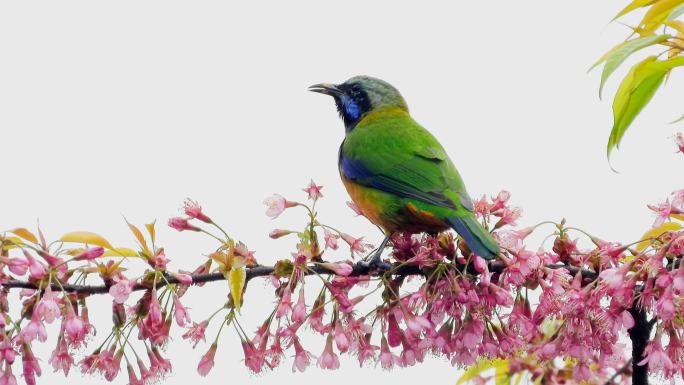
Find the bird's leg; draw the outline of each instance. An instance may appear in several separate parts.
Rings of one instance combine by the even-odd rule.
[[[387,264],[382,263],[382,254],[386,246],[393,234],[394,233],[387,233],[385,237],[376,251],[363,261],[362,264],[368,267],[383,268],[390,266],[383,266]]]

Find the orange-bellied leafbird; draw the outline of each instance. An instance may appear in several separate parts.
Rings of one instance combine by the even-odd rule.
[[[346,134],[339,151],[339,171],[344,184],[353,201],[369,220],[384,230],[385,238],[372,261],[379,263],[382,251],[393,233],[400,232],[421,232],[436,233],[452,228],[456,231],[474,253],[486,259],[491,259],[499,254],[499,247],[488,231],[479,223],[474,214],[472,201],[456,168],[437,139],[411,117],[407,104],[396,88],[381,79],[365,76],[356,76],[340,84],[319,84],[309,87],[312,91],[332,96],[345,126]]]

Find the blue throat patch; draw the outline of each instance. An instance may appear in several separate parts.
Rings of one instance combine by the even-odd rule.
[[[344,96],[342,102],[345,112],[345,113],[350,121],[354,121],[354,120],[358,119],[361,113],[361,109],[358,103],[354,99],[350,97]]]

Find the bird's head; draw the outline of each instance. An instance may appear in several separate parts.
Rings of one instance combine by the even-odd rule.
[[[308,88],[310,91],[325,94],[333,97],[335,101],[338,111],[344,123],[347,132],[351,131],[368,113],[376,109],[386,107],[395,107],[408,111],[407,105],[404,99],[396,88],[384,81],[379,79],[367,76],[356,76],[340,84],[331,84],[323,83],[314,85]]]

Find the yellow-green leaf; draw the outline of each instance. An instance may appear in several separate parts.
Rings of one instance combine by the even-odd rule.
[[[679,32],[679,33],[684,34],[684,22],[677,20],[671,20],[673,21],[668,21],[664,23],[667,25],[667,26],[672,28]]]
[[[654,3],[659,0],[634,0],[621,11],[612,19],[615,20],[636,9],[648,6]]]
[[[502,367],[508,369],[508,361],[500,359],[496,359],[492,360],[479,360],[476,364],[469,367],[464,373],[457,381],[455,385],[460,385],[464,383],[473,379],[487,370],[492,369],[498,370],[498,368]]]
[[[241,305],[242,299],[242,292],[244,288],[246,281],[246,269],[243,267],[232,267],[228,275],[228,278],[230,290],[231,297],[237,311],[240,312]]]
[[[637,244],[635,248],[639,251],[642,251],[650,245],[652,239],[656,238],[669,231],[674,231],[682,229],[682,225],[678,223],[674,222],[665,222],[664,224],[656,228],[653,228],[642,235],[641,239],[642,241]]]
[[[138,256],[138,252],[135,250],[128,248],[113,248],[113,249],[105,251],[102,256],[105,257],[117,256],[120,257],[134,257]]]
[[[126,222],[129,228],[132,232],[138,241],[144,252],[149,256],[151,256],[151,253],[149,249],[145,239],[142,233],[137,227],[126,220]]]
[[[684,3],[684,0],[660,0],[651,7],[644,16],[640,24],[641,27],[647,32],[654,32],[657,28],[663,24],[663,23],[674,10]]]
[[[632,67],[630,71],[623,80],[615,96],[613,104],[614,122],[609,139],[607,147],[607,155],[610,159],[610,154],[614,147],[619,148],[620,141],[627,129],[642,109],[646,106],[662,83],[666,74],[675,67],[684,65],[684,57],[677,57],[666,60],[659,61],[655,56],[651,56]]]
[[[24,228],[16,228],[8,231],[32,243],[36,244],[39,242],[38,241],[35,235],[28,230]]]
[[[684,221],[684,215],[676,214],[671,214],[670,216],[671,218],[675,218],[681,221]]]
[[[671,124],[674,124],[679,122],[684,121],[684,114],[683,116],[671,122]]]
[[[509,385],[511,381],[511,376],[510,374],[508,365],[502,366],[504,365],[500,366],[497,366],[495,372],[495,384],[498,385]]]
[[[613,48],[596,63],[592,68],[605,61],[601,77],[599,92],[599,97],[602,97],[602,90],[607,80],[614,71],[632,54],[642,49],[662,42],[670,38],[670,35],[651,35],[653,36],[642,37],[626,41]]]
[[[670,13],[666,19],[666,21],[672,21],[676,19],[683,14],[684,14],[684,4],[683,4],[674,8]]]
[[[5,250],[9,250],[15,248],[20,247],[25,245],[22,239],[18,237],[5,237],[2,243],[2,249]]]
[[[86,231],[78,231],[65,234],[60,238],[60,241],[65,242],[83,243],[86,244],[100,246],[108,249],[112,249],[111,244],[105,239],[101,236],[95,233]]]
[[[149,234],[150,234],[151,240],[154,245],[155,241],[155,238],[156,234],[155,229],[155,225],[156,221],[151,222],[153,223],[145,224],[145,225],[147,229]]]

